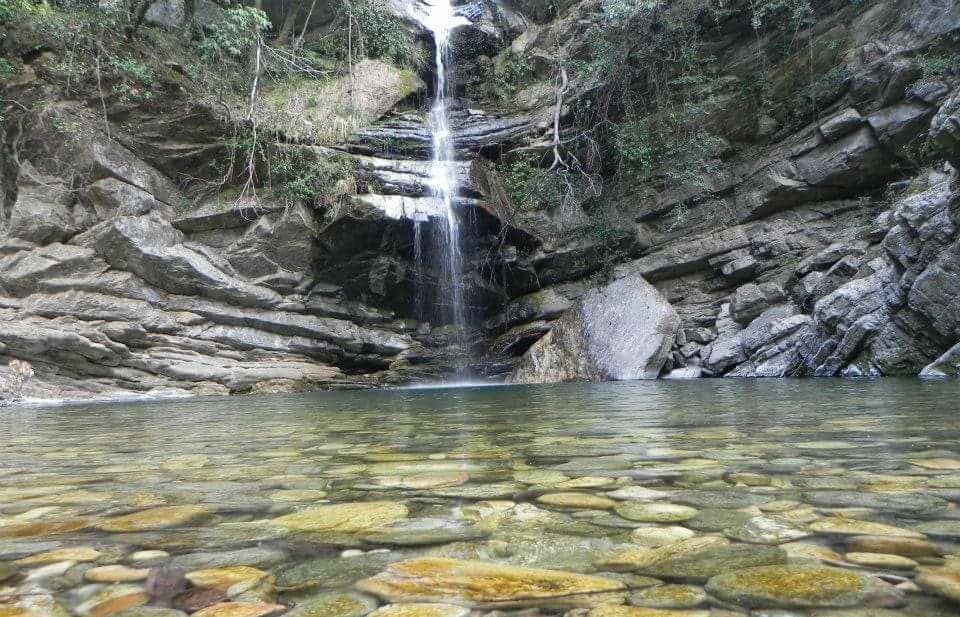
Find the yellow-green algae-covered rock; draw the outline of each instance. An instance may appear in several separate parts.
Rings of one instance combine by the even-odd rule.
[[[194,617],[265,617],[285,611],[287,607],[283,605],[273,604],[238,602],[225,602],[212,605],[191,614]]]
[[[187,573],[185,577],[189,582],[198,587],[214,589],[225,591],[237,583],[242,582],[263,580],[270,575],[266,572],[250,566],[227,566],[223,567],[198,570]]]
[[[380,608],[370,614],[370,617],[466,617],[469,613],[469,609],[458,605],[441,603],[410,603],[406,604],[391,604]]]
[[[81,562],[94,561],[101,556],[101,552],[91,547],[70,547],[68,548],[56,549],[22,558],[13,562],[18,565],[39,565],[64,561],[72,561]]]
[[[863,604],[869,600],[883,603],[883,591],[889,591],[889,599],[895,599],[896,591],[878,579],[847,570],[816,565],[789,564],[757,567],[724,573],[711,578],[706,585],[707,592],[722,600],[751,608],[845,608]]]
[[[406,518],[408,513],[407,507],[401,503],[382,501],[354,502],[334,504],[310,508],[274,519],[273,523],[291,531],[300,532],[333,532],[350,533],[390,524]]]
[[[374,598],[350,591],[330,591],[307,598],[297,604],[291,611],[287,613],[285,617],[362,617],[370,613],[377,608],[378,603]]]
[[[915,582],[923,589],[942,596],[960,604],[960,570],[944,567],[939,568],[921,568]]]
[[[608,498],[587,493],[569,492],[563,492],[559,493],[550,493],[541,496],[536,500],[542,504],[564,508],[603,510],[612,509],[618,502]]]
[[[474,608],[577,607],[590,607],[609,602],[622,602],[625,597],[624,584],[610,579],[562,571],[528,568],[483,562],[441,558],[422,558],[393,563],[382,573],[356,583],[359,589],[393,602],[450,602]]]
[[[710,611],[701,609],[690,610],[684,609],[665,609],[629,606],[606,605],[595,608],[588,613],[588,617],[710,617]]]
[[[618,515],[629,520],[643,522],[658,522],[663,523],[687,521],[698,514],[698,509],[683,505],[657,502],[622,502],[616,506],[615,510]]]
[[[196,505],[185,505],[183,506],[163,506],[140,511],[125,515],[109,518],[96,525],[97,528],[103,531],[118,533],[156,530],[180,526],[208,517],[215,512],[212,508]]]
[[[876,522],[834,517],[826,518],[815,521],[809,525],[809,530],[821,533],[844,535],[864,535],[893,536],[919,538],[924,538],[923,534],[914,531]]]

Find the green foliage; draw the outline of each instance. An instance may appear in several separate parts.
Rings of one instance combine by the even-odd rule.
[[[359,34],[359,41],[354,42],[367,57],[392,60],[402,65],[409,65],[415,53],[414,42],[400,18],[393,14],[381,0],[347,0],[346,9],[352,16],[354,26]]]
[[[960,54],[954,53],[950,54],[924,54],[916,56],[912,59],[914,64],[920,69],[921,74],[919,81],[929,80],[947,74],[960,72]]]
[[[5,58],[0,57],[0,76],[7,76],[12,75],[18,72],[17,67],[9,60]]]
[[[498,165],[497,170],[504,188],[513,203],[522,209],[532,204],[529,195],[530,186],[541,171],[530,156],[520,156],[512,161]]]
[[[154,99],[154,93],[147,89],[157,82],[158,77],[152,69],[142,62],[134,58],[115,58],[110,61],[110,66],[121,80],[113,86],[113,92],[125,101],[136,100],[146,101]]]
[[[765,27],[775,27],[779,25],[784,25],[794,32],[817,22],[810,0],[764,0],[760,2],[752,2],[753,14],[750,22],[755,30],[760,30]]]
[[[350,192],[350,188],[355,182],[355,169],[353,161],[347,155],[336,155],[328,157],[317,157],[300,149],[293,148],[283,150],[270,159],[271,180],[275,191],[286,199],[293,203],[301,203],[314,207],[326,205],[335,205],[342,197]]]
[[[223,11],[221,18],[208,26],[206,34],[197,46],[197,50],[202,59],[209,60],[228,58],[239,60],[245,58],[254,44],[262,33],[270,29],[272,25],[268,16],[261,10],[247,6],[233,6]]]
[[[520,156],[515,159],[497,166],[497,171],[504,189],[516,207],[524,211],[567,209],[583,209],[589,206],[598,195],[595,184],[598,180],[580,172],[565,168],[545,169],[539,167],[532,156]]]
[[[529,62],[521,56],[508,49],[497,63],[493,66],[493,93],[496,99],[503,101],[513,96],[532,76],[532,70]]]
[[[615,126],[613,145],[620,162],[629,170],[631,174],[641,179],[648,179],[652,173],[656,155],[656,147],[650,134],[645,124],[637,121],[625,121]]]

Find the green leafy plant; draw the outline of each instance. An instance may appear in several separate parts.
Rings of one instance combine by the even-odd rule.
[[[149,66],[134,58],[115,58],[110,61],[110,66],[121,80],[113,86],[113,92],[123,100],[137,100],[146,101],[154,98],[154,94],[149,88],[155,84],[158,78],[156,74]]]
[[[342,197],[351,192],[356,181],[354,162],[347,155],[337,155],[326,157],[313,156],[299,149],[294,148],[284,150],[270,158],[271,178],[274,190],[292,203],[301,203],[314,207],[336,205]]]
[[[254,44],[262,33],[270,29],[272,25],[270,19],[262,10],[247,6],[233,6],[223,11],[221,18],[208,26],[206,34],[197,46],[198,53],[203,58],[209,60],[220,58],[231,58],[237,60],[245,58]]]
[[[401,20],[389,10],[381,0],[348,0],[346,9],[350,14],[359,34],[358,46],[367,57],[389,59],[401,64],[409,64],[414,54],[414,42]]]

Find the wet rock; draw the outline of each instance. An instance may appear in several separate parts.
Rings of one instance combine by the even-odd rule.
[[[752,517],[749,513],[737,510],[708,508],[701,510],[695,516],[684,523],[686,526],[699,531],[706,531],[715,532],[740,525],[745,523]]]
[[[348,557],[321,557],[312,559],[280,571],[277,578],[277,584],[280,589],[305,589],[315,587],[329,588],[349,586],[361,579],[377,574],[391,563],[405,559],[409,555],[397,551],[370,552]]]
[[[515,383],[536,383],[579,380],[608,380],[650,378],[657,377],[665,361],[679,324],[679,318],[674,310],[658,291],[638,275],[617,279],[602,289],[589,291],[555,323],[553,329],[528,350],[509,380]]]
[[[960,376],[960,342],[946,351],[939,357],[921,370],[919,375],[922,377],[931,377]]]
[[[563,607],[593,606],[625,596],[623,584],[609,579],[566,572],[509,566],[482,562],[435,558],[424,558],[390,564],[386,571],[376,576],[359,582],[357,588],[393,602],[455,602],[466,606],[480,608]]]
[[[196,617],[265,617],[283,612],[287,607],[283,605],[258,603],[238,602],[225,602],[211,605],[192,614]]]
[[[803,608],[852,607],[871,601],[896,601],[896,595],[884,588],[884,584],[877,579],[846,570],[810,565],[775,565],[751,568],[720,574],[710,579],[706,586],[707,592],[725,601],[752,608]]]
[[[703,589],[699,587],[686,585],[660,585],[633,593],[629,598],[629,603],[635,606],[670,609],[684,609],[696,607],[706,602],[707,596]]]
[[[21,558],[14,561],[18,565],[38,565],[63,561],[74,561],[79,562],[96,561],[103,553],[91,547],[82,547],[56,549]]]
[[[921,588],[944,597],[955,602],[960,603],[960,571],[954,569],[943,567],[945,568],[921,568],[918,575],[914,580]]]
[[[785,564],[788,556],[783,550],[773,547],[763,547],[739,544],[711,548],[695,553],[661,561],[639,569],[640,573],[654,577],[687,582],[705,582],[712,577],[724,573],[751,567]]]
[[[671,609],[651,608],[635,606],[625,606],[605,605],[591,610],[586,617],[711,617],[713,612],[706,610]]]
[[[665,527],[642,527],[634,529],[630,535],[631,541],[641,546],[652,548],[674,544],[691,538],[695,536],[695,532],[685,527],[673,526],[667,526]]]
[[[910,537],[922,537],[922,534],[926,534],[935,538],[940,538],[954,540],[960,540],[960,521],[952,520],[942,520],[940,521],[933,521],[919,524],[914,527],[916,531],[921,533],[914,534]],[[895,534],[897,535],[908,535],[906,534]]]
[[[796,526],[784,518],[771,516],[757,516],[750,518],[741,525],[727,528],[723,530],[724,535],[729,538],[743,542],[762,544],[780,544],[808,537],[810,533]]]
[[[227,595],[224,591],[213,589],[191,589],[172,598],[172,606],[177,609],[192,613],[210,606],[222,603],[228,600]]]
[[[655,522],[662,523],[686,521],[696,516],[698,512],[695,508],[676,504],[653,502],[649,503],[639,502],[623,502],[616,505],[615,512],[620,516],[629,520],[641,522]]]
[[[267,572],[248,566],[229,566],[225,567],[194,571],[186,573],[185,578],[197,587],[216,589],[224,592],[237,583],[263,580],[269,576]]]
[[[568,492],[566,493],[548,493],[537,498],[537,501],[546,505],[564,508],[603,510],[611,509],[617,506],[617,502],[611,499],[586,493],[580,493]]]
[[[147,604],[151,597],[139,586],[119,584],[107,587],[95,593],[75,608],[75,612],[83,617],[104,617],[118,612]]]
[[[473,527],[455,523],[444,519],[414,519],[393,524],[388,527],[381,527],[370,533],[364,534],[363,539],[368,543],[403,546],[412,546],[474,541],[486,538],[488,533],[479,527]]]
[[[133,582],[146,580],[150,571],[149,569],[143,569],[131,568],[121,565],[109,565],[91,568],[84,573],[84,577],[87,581],[105,583]]]
[[[466,617],[469,613],[469,609],[458,605],[437,603],[408,603],[404,604],[392,604],[379,608],[371,614],[375,617]]]
[[[354,592],[333,591],[319,594],[301,601],[285,615],[292,617],[363,617],[377,608],[377,600]]]
[[[884,536],[854,536],[846,540],[846,546],[849,551],[856,552],[879,553],[898,555],[911,558],[922,557],[937,557],[943,554],[937,545],[925,539]]]
[[[233,551],[213,552],[200,552],[174,556],[172,560],[174,566],[187,570],[205,569],[244,565],[265,568],[284,562],[289,557],[283,550],[267,547],[252,547]]]
[[[388,524],[405,519],[408,512],[406,506],[399,503],[380,501],[382,502],[367,502],[345,503],[316,507],[296,512],[273,520],[274,524],[294,532],[306,532],[327,531],[347,533],[353,533]]]
[[[214,509],[203,506],[164,506],[107,519],[101,522],[96,526],[101,530],[114,533],[145,531],[178,527],[209,517],[214,513]]]
[[[882,569],[903,570],[910,570],[916,568],[918,563],[912,559],[896,555],[878,553],[862,552],[849,552],[844,555],[844,559],[848,562],[867,567]]]
[[[812,522],[809,526],[810,530],[820,533],[844,535],[863,535],[896,536],[912,538],[923,538],[923,534],[913,531],[881,523],[854,519],[834,518],[825,518]]]

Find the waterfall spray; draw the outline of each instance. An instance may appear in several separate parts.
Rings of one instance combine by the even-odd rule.
[[[455,158],[454,140],[448,117],[448,105],[452,94],[450,77],[452,60],[450,45],[450,36],[454,28],[468,22],[456,14],[449,0],[425,0],[426,10],[422,20],[424,26],[432,32],[435,44],[435,65],[436,75],[434,100],[430,112],[429,123],[432,139],[432,151],[430,188],[444,219],[444,228],[440,240],[443,262],[441,271],[442,281],[448,294],[444,316],[455,327],[462,347],[466,323],[464,296],[463,271],[459,225],[454,209],[454,201],[458,193],[459,179],[453,162]]]

